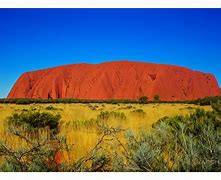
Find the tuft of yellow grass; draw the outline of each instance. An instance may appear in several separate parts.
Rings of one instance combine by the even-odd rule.
[[[118,127],[126,130],[130,129],[134,132],[139,134],[143,131],[149,131],[152,124],[156,122],[161,118],[166,116],[187,115],[194,111],[197,108],[201,108],[207,111],[211,110],[211,106],[202,106],[186,104],[144,104],[146,105],[138,104],[82,104],[38,104],[26,105],[4,104],[0,104],[0,138],[3,139],[8,138],[7,142],[10,142],[13,147],[18,147],[22,144],[18,140],[11,137],[5,137],[5,126],[6,118],[11,115],[15,112],[19,112],[23,110],[32,110],[45,111],[56,114],[57,113],[61,114],[62,118],[60,124],[60,135],[66,137],[67,143],[73,147],[69,154],[69,158],[73,161],[81,157],[86,155],[92,149],[99,139],[101,135],[97,129],[96,120],[101,111],[108,111],[121,112],[126,115],[126,119],[117,119],[112,117],[107,120],[102,120],[109,126],[114,127]],[[124,135],[121,133],[120,137],[124,142]],[[54,107],[50,111],[46,108],[50,106]]]

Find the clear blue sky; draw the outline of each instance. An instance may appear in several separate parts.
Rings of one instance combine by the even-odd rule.
[[[16,80],[23,72],[60,65],[85,62],[88,63],[97,63],[114,60],[129,60],[169,64],[174,64],[205,72],[209,72],[215,75],[221,86],[221,9],[0,9],[0,97],[5,97]]]

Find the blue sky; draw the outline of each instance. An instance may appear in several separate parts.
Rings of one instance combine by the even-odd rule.
[[[24,72],[60,65],[78,63],[97,63],[115,60],[128,60],[159,63],[164,64],[173,64],[187,67],[196,70],[213,73],[221,86],[221,9],[0,9],[0,97],[6,97],[12,86],[20,75]]]

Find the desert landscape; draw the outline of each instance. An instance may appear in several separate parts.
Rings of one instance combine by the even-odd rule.
[[[214,75],[194,71],[176,66],[161,65],[123,61],[96,65],[78,64],[25,73],[18,79],[7,98],[0,101],[1,124],[0,129],[1,140],[0,149],[2,171],[150,171],[219,171],[219,145],[220,135],[217,131],[220,127],[220,89]],[[151,97],[143,96],[147,94]]]
[[[221,13],[220,9],[188,9],[102,8],[67,8],[61,9],[47,8],[7,9],[0,9],[0,160],[0,172],[61,172],[56,175],[66,179],[63,172],[221,172],[221,166],[221,76],[220,72],[221,46]],[[186,180],[190,178],[181,174]]]

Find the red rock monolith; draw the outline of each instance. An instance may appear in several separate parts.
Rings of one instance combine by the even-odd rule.
[[[108,62],[100,64],[77,64],[61,66],[47,69],[39,70],[22,74],[13,87],[8,96],[8,98],[39,98],[44,99],[55,98],[71,98],[95,100],[122,99],[137,99],[142,96],[147,96],[152,100],[154,95],[159,95],[161,100],[188,100],[206,97],[207,96],[216,96],[221,94],[218,84],[214,76],[210,74],[192,70],[187,68],[171,65],[165,65],[141,62],[121,61],[117,61],[113,62]]]

